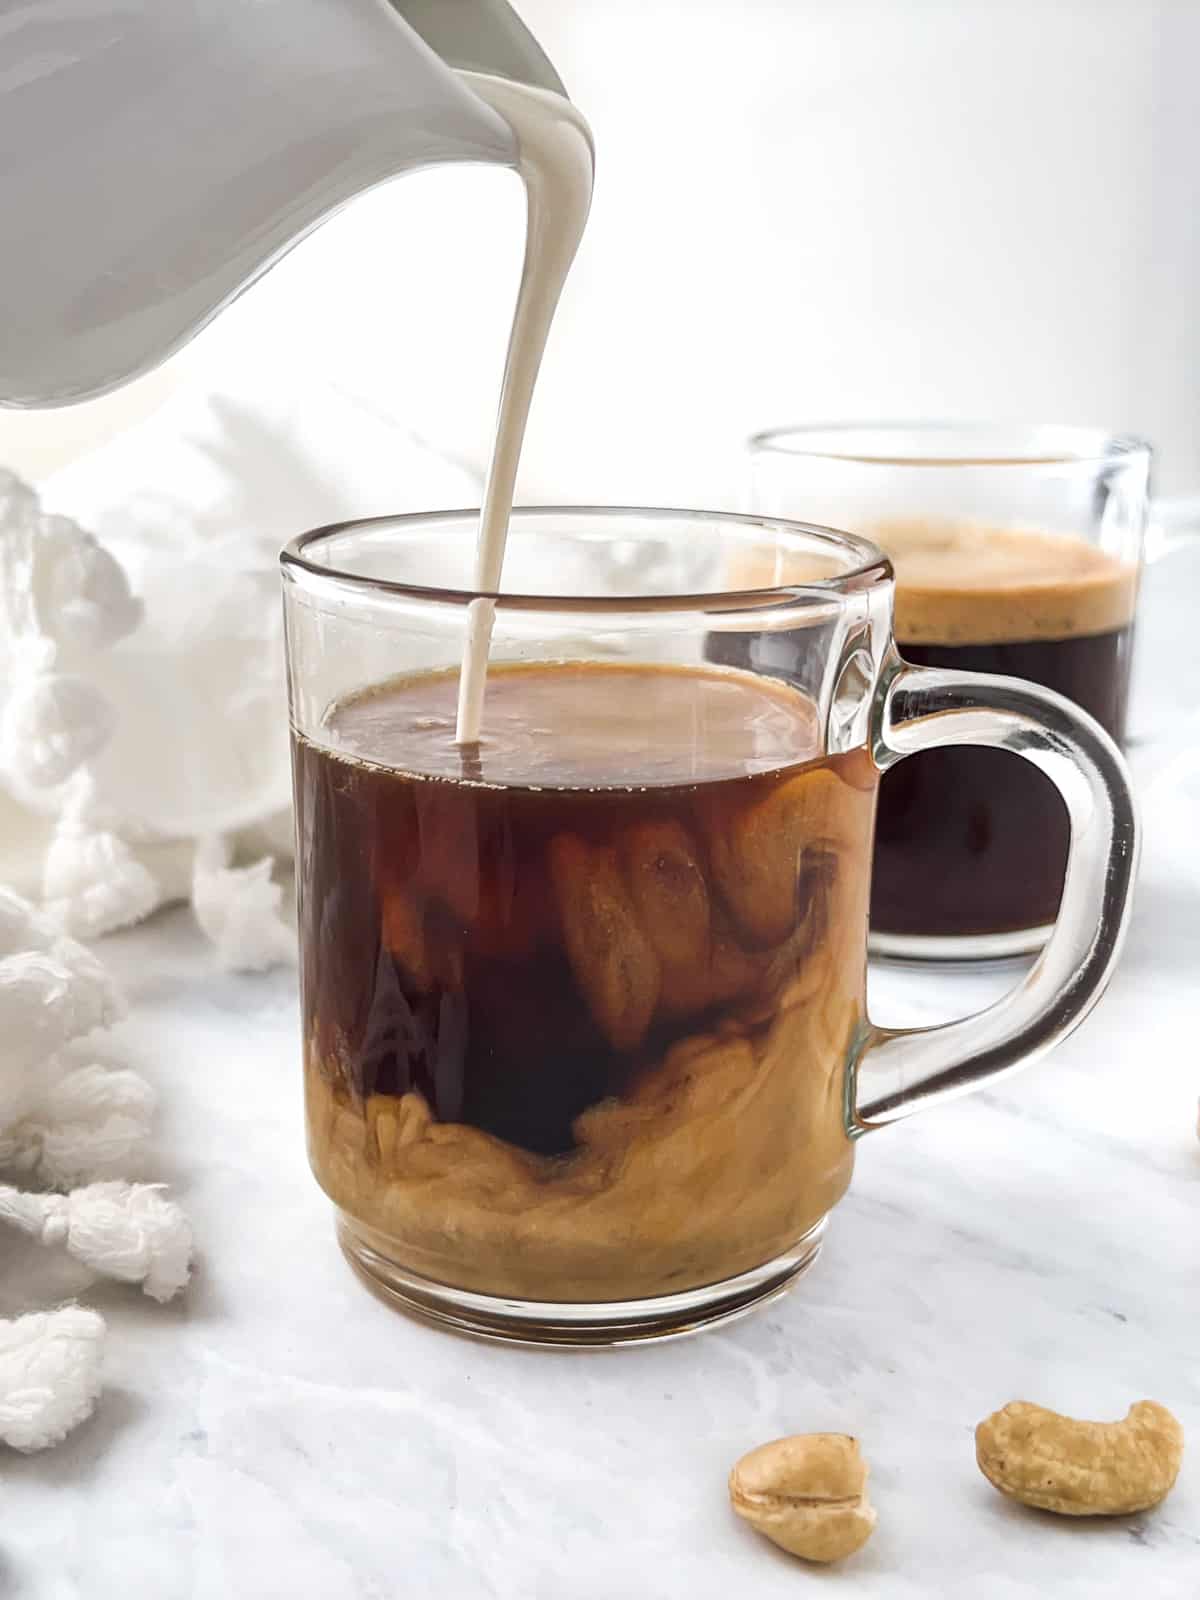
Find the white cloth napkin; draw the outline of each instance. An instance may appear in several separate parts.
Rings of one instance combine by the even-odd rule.
[[[28,1312],[30,1301],[82,1292],[100,1276],[140,1285],[153,1300],[168,1301],[185,1287],[191,1270],[192,1232],[186,1216],[158,1185],[123,1180],[146,1154],[155,1099],[151,1086],[136,1073],[93,1058],[95,1034],[120,1017],[122,1002],[100,961],[16,895],[0,888],[0,1173],[19,1182],[0,1181],[0,1243],[4,1309],[28,1313],[0,1322],[0,1442],[25,1452],[56,1443],[90,1414],[99,1394],[105,1323],[97,1313],[68,1303],[48,1312]],[[14,1271],[13,1246],[23,1238],[41,1260],[19,1259]]]
[[[166,901],[189,896],[225,964],[250,968],[288,957],[293,941],[281,931],[282,891],[262,859],[291,854],[290,791],[277,554],[284,541],[307,528],[347,517],[478,502],[478,480],[388,419],[326,383],[274,366],[268,375],[239,372],[236,394],[201,378],[148,420],[40,484],[42,507],[9,507],[9,545],[24,514],[25,571],[1,571],[13,608],[35,585],[56,540],[68,553],[58,566],[86,570],[91,608],[67,649],[34,625],[20,646],[22,667],[0,691],[0,879],[39,899],[66,932],[90,937],[136,920]]]
[[[81,1291],[99,1275],[140,1284],[153,1299],[171,1299],[188,1280],[193,1240],[186,1217],[157,1185],[127,1181],[146,1149],[155,1095],[138,1074],[90,1059],[88,1038],[115,1018],[120,1004],[102,967],[71,935],[92,937],[141,918],[166,901],[187,895],[223,966],[245,969],[293,958],[272,857],[291,853],[290,788],[277,551],[303,528],[356,515],[477,501],[478,485],[470,475],[338,391],[275,367],[268,380],[239,384],[236,396],[201,382],[145,423],[33,489],[0,469],[0,878],[41,901],[40,910],[0,887],[0,1171],[21,1181],[0,1186],[8,1311],[48,1297],[43,1267],[12,1268],[14,1241],[25,1240],[43,1263],[72,1275],[53,1296]],[[0,1441],[24,1451],[56,1443],[90,1414],[100,1392],[104,1321],[96,1312],[69,1304],[0,1321]]]

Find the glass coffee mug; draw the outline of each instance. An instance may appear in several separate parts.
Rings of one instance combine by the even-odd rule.
[[[958,424],[847,424],[777,429],[750,440],[751,509],[831,523],[878,542],[893,562],[897,583],[895,634],[911,664],[1010,674],[1061,692],[1092,715],[1120,745],[1125,737],[1135,612],[1146,525],[1150,450],[1138,439],[1080,428]],[[871,949],[881,955],[942,960],[1020,955],[1041,949],[1057,913],[1068,851],[1068,812],[1046,776],[991,749],[929,751],[888,776],[881,787],[871,911]]]
[[[728,1318],[781,1291],[815,1259],[830,1212],[848,1186],[858,1137],[1035,1059],[1078,1025],[1106,985],[1125,931],[1136,858],[1135,820],[1122,757],[1097,724],[1061,697],[1017,680],[906,665],[893,646],[890,564],[865,540],[786,520],[661,510],[535,509],[513,514],[503,594],[480,597],[470,587],[476,512],[430,513],[331,526],[298,538],[282,555],[294,759],[305,1085],[310,1156],[352,1265],[394,1303],[457,1329],[538,1343],[601,1344],[675,1334]],[[1056,784],[1071,819],[1071,856],[1060,916],[1039,961],[1009,996],[975,1017],[918,1031],[874,1028],[864,1009],[868,899],[878,778],[913,752],[963,745],[1008,750]],[[453,744],[457,672],[468,606],[492,607],[495,627],[480,743]],[[739,590],[731,576],[769,558],[787,566],[789,582]],[[737,667],[712,660],[719,641],[736,643]]]

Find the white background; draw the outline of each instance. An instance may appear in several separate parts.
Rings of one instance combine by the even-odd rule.
[[[524,496],[736,503],[741,492],[740,438],[757,425],[841,416],[983,415],[1086,422],[1143,432],[1161,447],[1160,490],[1178,494],[1200,489],[1197,389],[1200,263],[1200,2],[1186,0],[517,0],[596,132],[599,171],[592,220],[550,349],[530,432]],[[147,409],[205,353],[224,367],[298,357],[372,397],[443,448],[482,461],[521,246],[523,209],[516,179],[495,171],[457,169],[412,176],[355,205],[292,256],[164,375],[99,405],[36,417],[0,414],[0,460],[38,471]]]

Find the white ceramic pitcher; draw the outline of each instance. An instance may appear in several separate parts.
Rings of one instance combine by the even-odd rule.
[[[0,14],[0,407],[54,406],[97,396],[158,364],[315,226],[357,194],[403,172],[437,163],[472,162],[513,165],[517,155],[513,132],[452,69],[471,69],[565,92],[543,52],[504,0],[288,0],[214,0],[176,5],[157,0],[14,0]]]

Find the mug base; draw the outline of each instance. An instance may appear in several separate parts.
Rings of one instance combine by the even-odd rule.
[[[927,963],[958,963],[1005,960],[1035,955],[1042,951],[1053,929],[1052,923],[1040,926],[998,933],[945,936],[897,934],[871,930],[868,939],[868,951],[871,956],[886,960]]]
[[[469,1336],[541,1348],[601,1348],[675,1339],[731,1321],[781,1296],[818,1259],[828,1219],[824,1217],[797,1241],[793,1249],[746,1273],[675,1294],[617,1302],[541,1302],[481,1294],[447,1286],[408,1271],[367,1242],[351,1217],[337,1210],[336,1225],[340,1247],[359,1278],[386,1303],[426,1323]]]

